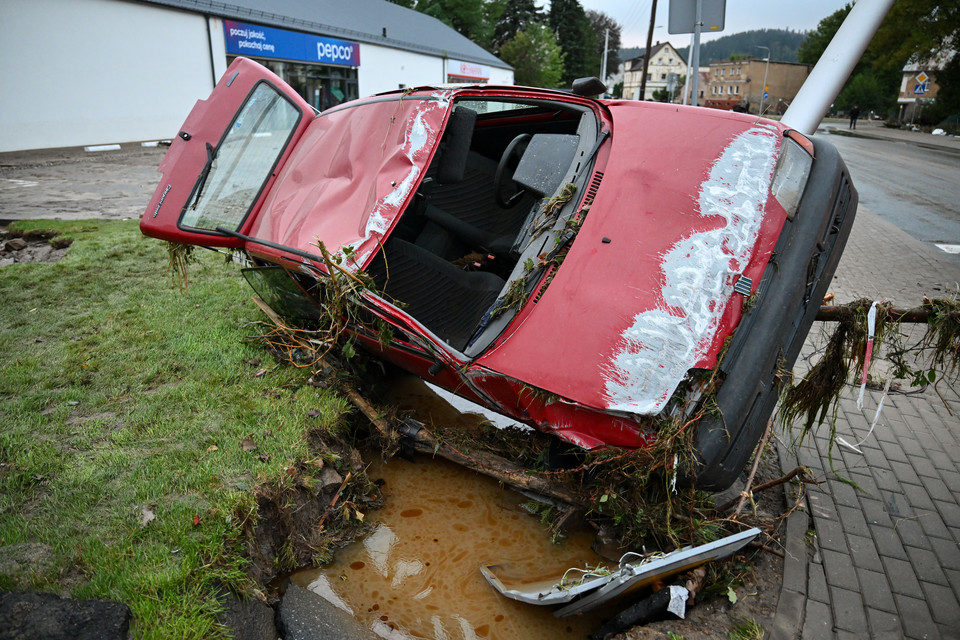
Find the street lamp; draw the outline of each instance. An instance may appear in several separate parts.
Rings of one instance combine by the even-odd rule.
[[[764,102],[766,96],[767,78],[767,73],[769,68],[770,54],[770,50],[768,47],[760,45],[755,45],[755,48],[761,48],[765,49],[767,53],[764,77],[761,94],[760,106],[758,115],[762,116],[763,112]]]

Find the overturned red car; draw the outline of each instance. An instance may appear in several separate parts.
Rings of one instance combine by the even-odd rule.
[[[270,71],[242,57],[232,64],[208,100],[197,102],[160,166],[163,177],[140,223],[144,234],[174,242],[242,250],[255,265],[247,278],[278,314],[307,324],[320,311],[314,285],[329,276],[318,246],[321,242],[348,269],[366,272],[376,285],[359,303],[390,330],[388,344],[366,326],[354,327],[356,339],[375,354],[447,389],[580,447],[644,447],[656,440],[655,417],[697,411],[705,373],[715,370],[722,382],[696,426],[696,462],[686,472],[687,480],[707,489],[725,488],[739,475],[777,402],[776,373],[792,366],[832,277],[856,210],[857,194],[834,147],[756,116],[667,104],[592,99],[597,90],[585,81],[571,93],[510,86],[447,86],[398,91],[342,104],[319,114]]]

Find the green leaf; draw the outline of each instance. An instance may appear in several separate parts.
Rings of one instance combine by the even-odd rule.
[[[736,592],[731,585],[728,585],[726,595],[731,604],[736,604],[738,600],[738,596],[737,596]]]

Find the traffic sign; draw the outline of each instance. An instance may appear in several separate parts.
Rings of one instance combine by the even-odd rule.
[[[914,95],[921,95],[926,93],[927,89],[926,85],[922,83],[915,84],[914,91],[913,90]]]
[[[668,25],[668,34],[679,34],[694,33],[695,29],[697,0],[671,0],[669,8]],[[712,33],[723,31],[725,27],[725,8],[726,0],[700,0],[701,6],[701,30]]]

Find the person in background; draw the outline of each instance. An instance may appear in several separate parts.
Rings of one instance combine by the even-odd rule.
[[[856,123],[859,116],[860,111],[858,105],[854,105],[849,114],[850,116],[850,120],[849,129],[856,129]]]

